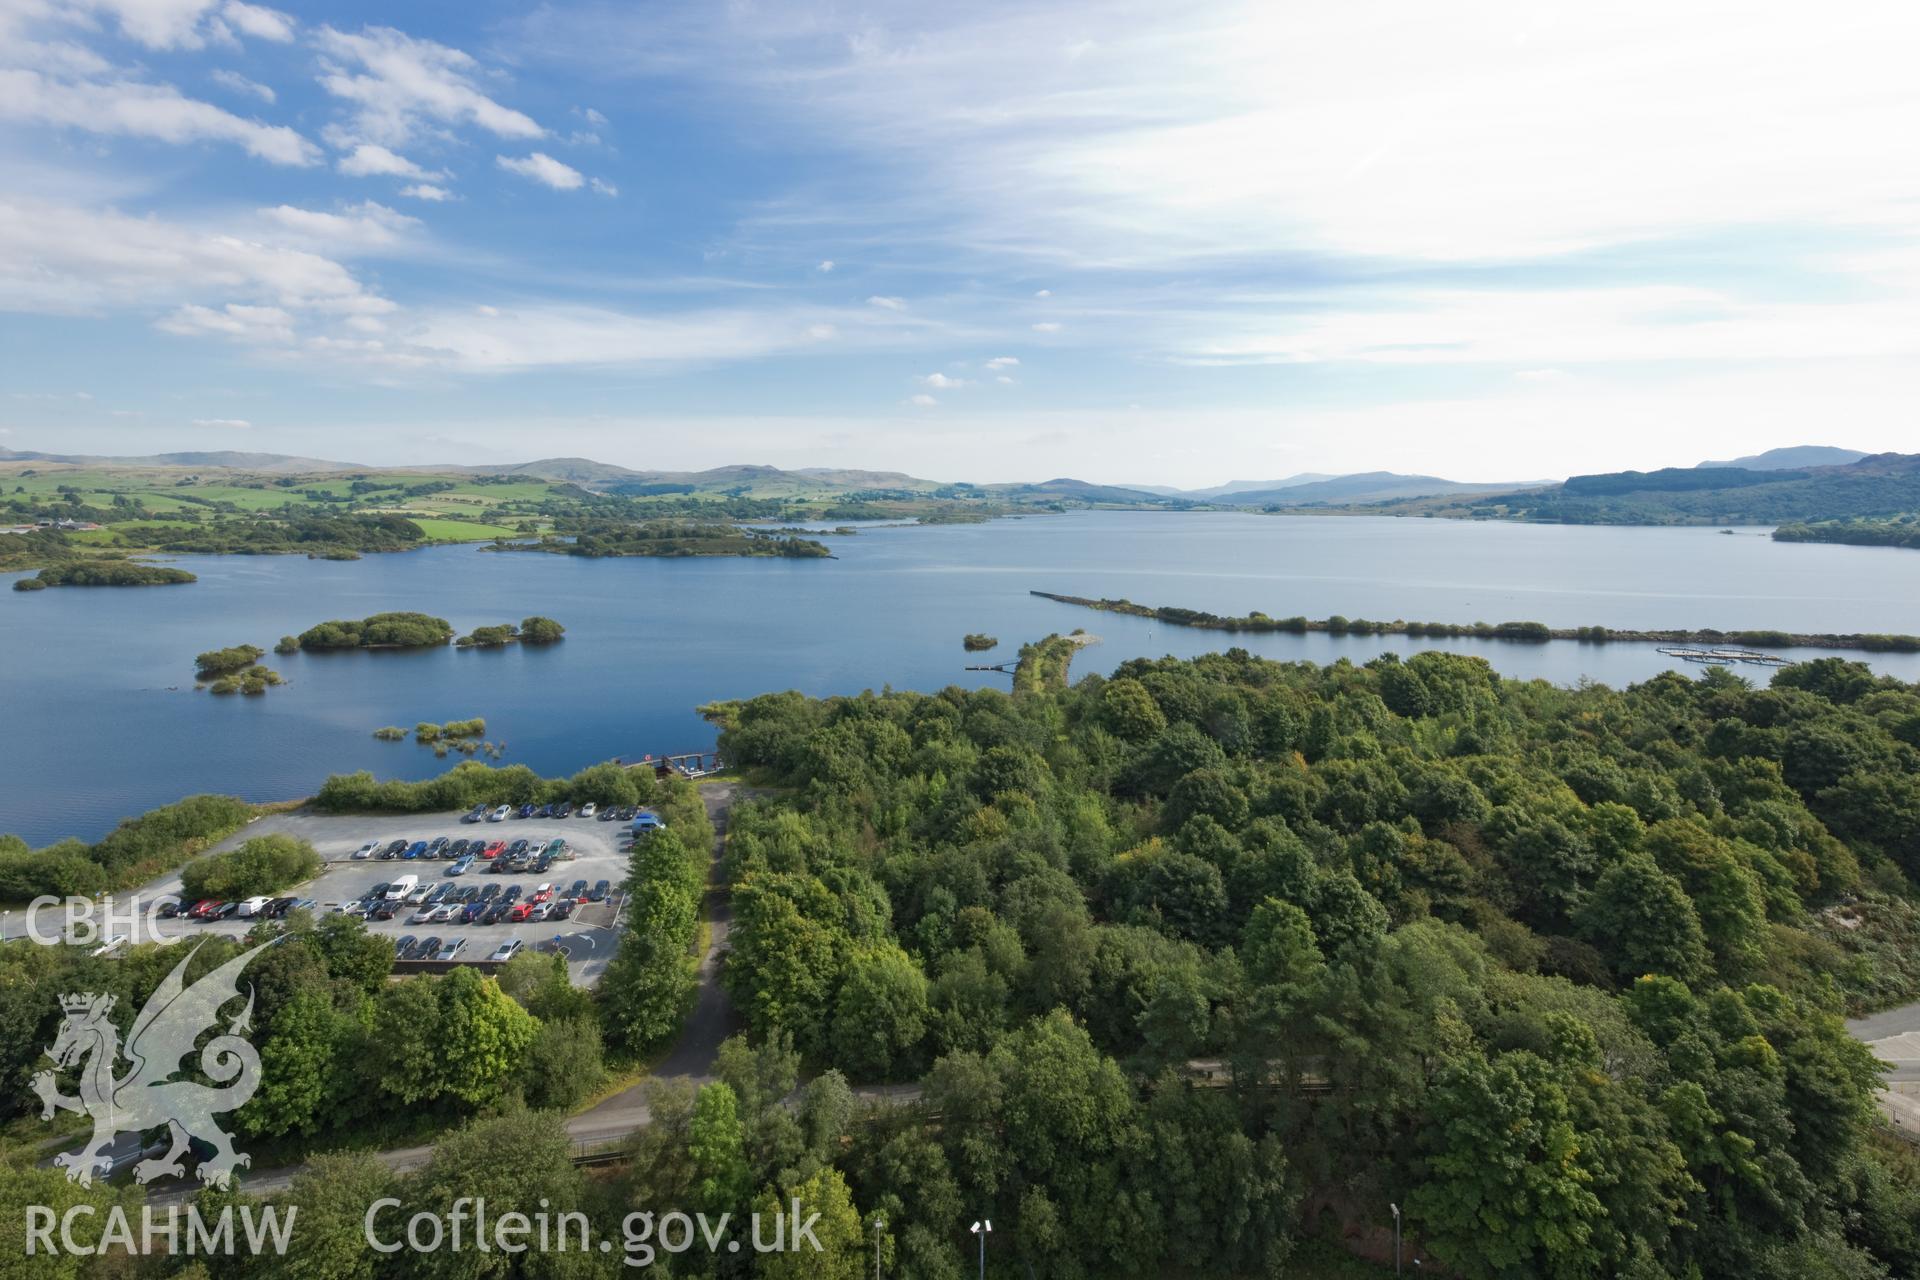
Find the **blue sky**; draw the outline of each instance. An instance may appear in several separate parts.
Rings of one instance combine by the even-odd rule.
[[[1783,3],[1559,5],[984,3],[965,5],[683,3],[263,7],[233,0],[0,0],[0,447],[110,453],[238,447],[378,463],[511,460],[567,453],[668,470],[736,462],[863,467],[979,481],[1053,477],[1184,485],[1380,467],[1496,481],[1692,462],[1798,442],[1913,450],[1920,375],[1920,81],[1910,68],[1920,9],[1868,2],[1818,14]]]

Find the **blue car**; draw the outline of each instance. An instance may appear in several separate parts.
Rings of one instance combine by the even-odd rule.
[[[413,860],[427,855],[429,847],[428,843],[424,841],[415,841],[402,855],[403,859]]]
[[[473,864],[473,859],[469,856],[464,856],[449,864],[443,873],[448,876],[459,876],[465,874]]]
[[[465,924],[473,924],[494,905],[488,900],[479,900],[466,905],[459,916],[460,921]]]
[[[531,803],[525,803],[518,807],[516,811],[516,817],[523,819],[532,818],[536,812],[536,807]]]

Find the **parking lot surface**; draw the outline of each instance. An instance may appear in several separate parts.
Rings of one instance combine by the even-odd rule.
[[[443,942],[464,941],[458,962],[485,961],[506,940],[518,937],[528,948],[565,950],[575,982],[589,986],[603,969],[616,943],[621,886],[628,869],[628,824],[596,819],[510,819],[498,822],[465,823],[462,812],[395,816],[322,814],[304,810],[261,818],[213,849],[218,853],[264,834],[284,833],[309,842],[327,865],[320,875],[279,894],[313,900],[315,917],[335,912],[344,904],[362,901],[374,885],[412,875],[426,888],[441,884],[517,886],[524,902],[544,883],[560,895],[581,879],[590,888],[605,879],[612,889],[605,902],[579,904],[567,919],[485,925],[450,922],[411,924],[417,907],[399,910],[391,920],[366,920],[368,930],[393,938],[438,936]],[[463,876],[448,875],[453,862],[438,858],[355,859],[353,854],[369,842],[429,841],[442,836],[455,840],[550,842],[563,837],[572,855],[555,860],[545,872],[496,873],[497,861],[476,860]],[[254,926],[255,920],[234,917],[210,923],[177,919],[156,922],[162,935],[190,938],[212,933],[241,936]],[[143,901],[182,896],[181,877],[177,871],[140,889]],[[422,967],[401,962],[395,973]]]

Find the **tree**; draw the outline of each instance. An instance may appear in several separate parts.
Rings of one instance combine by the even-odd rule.
[[[1139,743],[1148,741],[1160,734],[1166,727],[1166,718],[1149,692],[1137,679],[1123,678],[1109,682],[1102,692],[1101,721],[1112,734],[1128,742]]]
[[[482,977],[470,968],[460,967],[439,979],[439,1046],[457,1046],[457,1050],[439,1054],[444,1091],[460,1101],[483,1105],[497,1100],[509,1082],[520,1076],[536,1033],[536,1022],[521,1006],[503,993],[492,977]]]
[[[314,1132],[331,1119],[330,1106],[337,1084],[337,1054],[348,1030],[323,990],[307,989],[297,992],[275,1012],[260,1047],[260,1081],[257,1091],[238,1113],[238,1119],[252,1133],[269,1136]]]
[[[606,1080],[599,1025],[590,1017],[575,1016],[540,1022],[528,1049],[522,1074],[522,1091],[531,1106],[567,1111],[593,1095]]]
[[[928,984],[919,966],[896,945],[870,947],[852,955],[835,1002],[832,1040],[836,1061],[857,1079],[888,1079],[900,1068],[909,1065],[928,1025]]]
[[[1581,932],[1609,959],[1616,975],[1625,982],[1647,974],[1667,975],[1693,986],[1705,978],[1709,970],[1705,941],[1699,918],[1683,886],[1644,855],[1635,855],[1607,870],[1600,878],[1580,915]]]
[[[736,1211],[751,1192],[750,1172],[744,1154],[744,1142],[735,1093],[726,1083],[717,1082],[703,1086],[698,1093],[691,1125],[688,1151],[697,1174],[696,1195],[699,1208],[711,1213]]]
[[[1489,1060],[1477,1053],[1465,1054],[1444,1066],[1428,1097],[1429,1120],[1420,1145],[1426,1174],[1406,1198],[1409,1216],[1440,1258],[1466,1277],[1490,1277],[1526,1274],[1553,1277],[1584,1277],[1595,1273],[1602,1258],[1594,1236],[1607,1211],[1592,1187],[1596,1173],[1571,1120],[1566,1095],[1546,1061],[1521,1050]]]
[[[367,1247],[365,1221],[369,1206],[392,1193],[396,1178],[374,1154],[361,1152],[310,1155],[289,1189],[288,1197],[297,1207],[298,1245],[275,1263],[290,1280],[373,1280],[380,1272],[380,1256]]]
[[[766,1280],[861,1280],[868,1257],[863,1225],[845,1181],[838,1171],[828,1166],[786,1189],[786,1197],[770,1188],[755,1205],[764,1223],[780,1213],[792,1214],[797,1200],[800,1222],[811,1223],[810,1236],[819,1243],[818,1251],[803,1243],[802,1247],[758,1256],[755,1272]]]

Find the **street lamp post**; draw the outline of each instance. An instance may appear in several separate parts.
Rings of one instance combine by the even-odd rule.
[[[885,1218],[877,1213],[872,1219],[871,1224],[874,1234],[874,1274],[875,1280],[881,1280],[881,1256],[882,1234],[886,1226]]]
[[[1397,1203],[1391,1203],[1390,1208],[1394,1222],[1394,1237],[1395,1271],[1396,1277],[1402,1273],[1402,1249],[1401,1212]]]
[[[985,1275],[985,1256],[987,1237],[991,1232],[992,1228],[990,1220],[983,1219],[972,1224],[971,1231],[979,1239],[979,1277],[983,1280]]]

